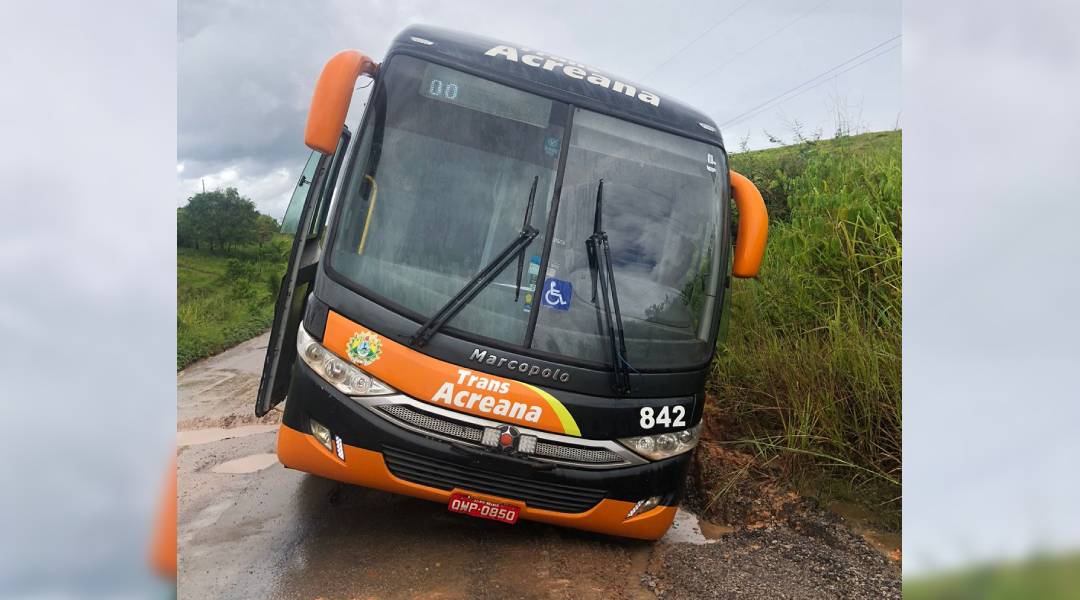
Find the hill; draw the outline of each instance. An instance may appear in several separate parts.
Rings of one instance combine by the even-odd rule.
[[[285,269],[289,240],[288,236],[281,236],[263,248],[253,246],[236,248],[228,253],[218,253],[184,247],[177,248],[177,370],[181,369],[198,359],[210,356],[261,333],[270,328],[279,284]]]
[[[958,600],[1016,600],[1030,598],[1049,600],[1076,598],[1080,587],[1080,553],[1063,556],[1048,556],[1032,558],[1022,562],[981,566],[946,574],[927,577],[906,578],[903,587],[903,597],[915,600],[935,600],[939,599]]]
[[[707,442],[752,455],[756,470],[781,477],[796,488],[825,501],[855,501],[872,508],[876,525],[899,529],[901,485],[901,131],[892,131],[822,140],[805,140],[790,146],[730,155],[731,168],[749,177],[762,191],[770,211],[770,236],[759,279],[732,281],[732,309],[724,340],[720,343],[707,389],[715,398],[706,407]]]

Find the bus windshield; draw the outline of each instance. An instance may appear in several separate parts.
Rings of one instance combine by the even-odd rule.
[[[530,224],[540,232],[525,249],[525,274],[517,288],[516,259],[446,324],[446,332],[458,331],[521,349],[531,336],[531,348],[587,364],[609,365],[605,332],[597,316],[602,304],[594,297],[584,242],[591,233],[597,182],[604,178],[604,217],[622,309],[629,361],[639,370],[695,365],[707,361],[715,295],[720,281],[721,186],[727,169],[719,148],[580,109],[574,113],[569,148],[562,148],[571,108],[564,103],[401,54],[387,61],[369,106],[354,165],[344,187],[329,260],[330,270],[366,295],[421,322],[431,317]],[[560,156],[568,152],[543,290],[536,290],[555,195]],[[529,223],[524,221],[534,179],[537,185]],[[527,334],[532,311],[538,311],[532,336]]]
[[[716,294],[720,285],[721,219],[724,213],[721,186],[727,170],[721,151],[705,144],[589,111],[576,110],[544,290],[532,348],[574,357],[608,357],[606,333],[597,314],[604,309],[600,289],[594,294],[593,274],[589,264],[586,241],[593,232],[598,184],[603,179],[603,227],[608,237],[629,362],[638,370],[701,364],[708,360]],[[572,296],[566,310],[546,310],[551,290]]]

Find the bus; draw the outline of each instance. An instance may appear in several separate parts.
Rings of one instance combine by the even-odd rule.
[[[281,226],[295,235],[278,298],[255,410],[260,418],[285,399],[276,452],[283,466],[338,481],[444,503],[451,511],[512,524],[524,519],[631,538],[658,540],[672,524],[701,428],[705,383],[729,299],[730,276],[756,277],[768,235],[765,204],[751,181],[729,169],[722,137],[713,119],[652,88],[538,49],[432,27],[411,25],[395,38],[381,63],[358,51],[341,51],[327,62],[316,83],[305,129],[305,144],[312,149]],[[355,89],[371,88],[355,136],[344,123]],[[738,211],[737,235],[732,236],[732,200]]]

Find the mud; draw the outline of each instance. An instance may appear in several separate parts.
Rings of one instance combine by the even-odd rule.
[[[276,431],[278,426],[274,424],[261,424],[228,428],[220,427],[179,431],[177,435],[177,445],[181,447],[209,443],[256,434]]]
[[[214,466],[211,471],[215,473],[234,474],[238,474],[255,473],[278,463],[276,453],[259,453],[231,460]]]
[[[705,442],[695,459],[689,496],[667,536],[656,543],[619,539],[522,521],[512,526],[451,513],[442,505],[345,485],[286,469],[274,459],[276,412],[254,420],[253,404],[266,341],[264,335],[214,358],[197,363],[178,375],[179,457],[179,598],[563,598],[899,598],[899,566],[873,547],[842,518],[787,490],[756,468],[750,458]]]

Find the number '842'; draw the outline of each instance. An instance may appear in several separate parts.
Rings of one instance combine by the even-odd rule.
[[[640,410],[640,427],[643,429],[650,429],[659,424],[664,427],[681,427],[686,425],[685,420],[685,407],[677,405],[672,407],[666,406],[661,407],[658,411],[652,407],[642,407]]]

